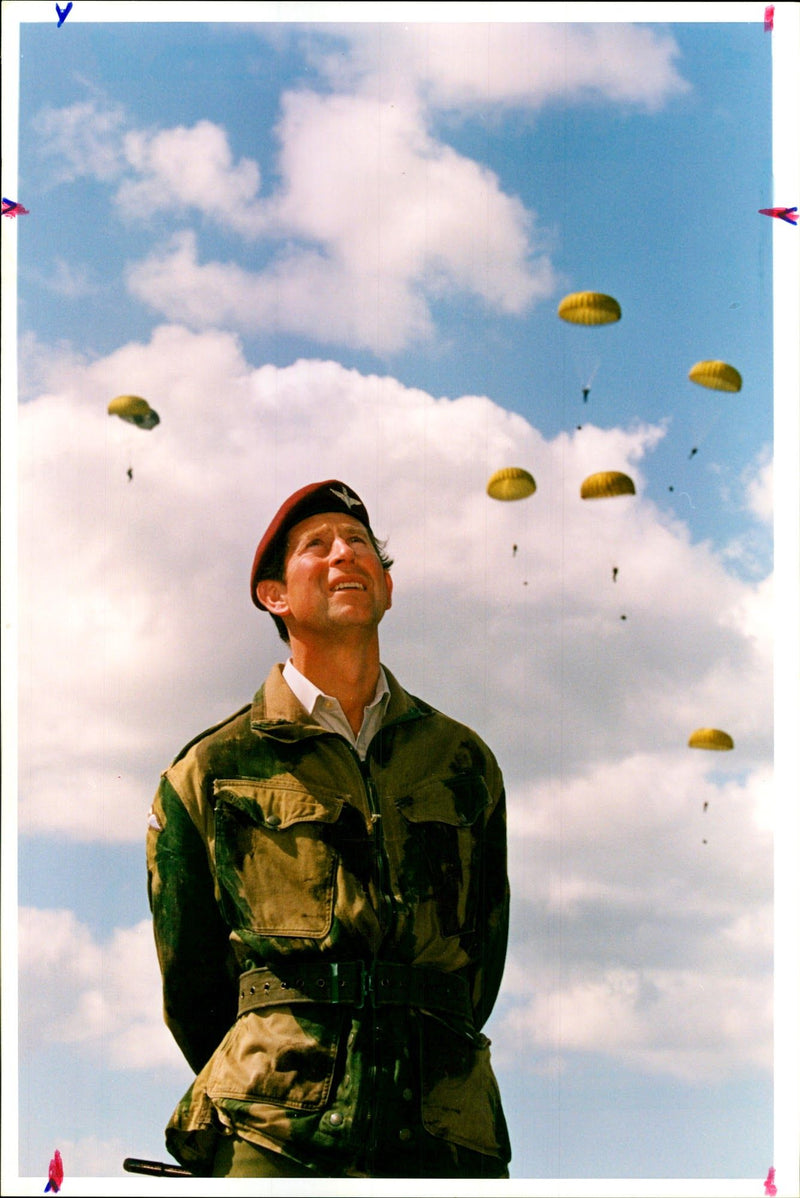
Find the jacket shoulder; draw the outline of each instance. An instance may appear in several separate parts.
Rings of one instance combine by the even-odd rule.
[[[428,702],[400,687],[392,677],[391,681],[395,684],[405,700],[406,708],[394,722],[401,725],[408,721],[412,736],[416,734],[415,727],[426,730],[420,734],[443,744],[448,743],[461,748],[471,760],[472,767],[478,766],[490,773],[495,773],[501,778],[499,767],[493,751],[482,737],[469,725],[445,713]],[[420,717],[425,717],[417,725],[416,720]]]
[[[474,741],[477,745],[491,753],[490,749],[479,733],[474,728],[418,697],[406,692],[414,713],[430,717],[435,728],[440,731]]]
[[[253,702],[249,702],[227,717],[202,731],[185,744],[171,762],[172,766],[176,765],[193,749],[204,741],[213,739],[221,734],[232,731],[234,725],[251,712]]]

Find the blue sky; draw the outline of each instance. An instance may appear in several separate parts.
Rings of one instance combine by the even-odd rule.
[[[335,473],[359,489],[395,557],[395,604],[382,629],[383,658],[409,689],[469,723],[492,744],[507,777],[513,918],[507,977],[488,1030],[513,1137],[512,1179],[539,1193],[556,1177],[600,1194],[604,1179],[705,1179],[710,1194],[794,1165],[781,1107],[773,1113],[773,831],[794,828],[773,785],[773,677],[776,598],[773,568],[773,394],[783,312],[772,300],[784,264],[796,270],[797,231],[757,211],[798,197],[776,192],[788,175],[771,139],[775,40],[798,32],[795,6],[777,4],[774,34],[764,34],[762,5],[730,5],[726,22],[696,22],[694,5],[618,6],[554,6],[597,23],[540,24],[531,5],[502,5],[502,19],[440,22],[434,5],[390,6],[396,21],[349,20],[349,6],[271,6],[241,5],[242,22],[203,23],[218,10],[192,5],[193,22],[149,21],[150,5],[76,5],[60,29],[46,5],[17,5],[20,55],[17,172],[2,183],[30,212],[4,224],[4,301],[13,286],[5,247],[16,251],[18,375],[18,750],[19,1054],[18,1139],[4,1112],[4,1171],[11,1153],[34,1193],[58,1145],[69,1177],[116,1179],[126,1154],[166,1160],[162,1129],[190,1074],[163,1027],[144,882],[143,827],[158,775],[187,739],[247,701],[282,648],[246,593],[251,553],[275,507],[296,485]],[[614,294],[624,314],[618,324],[586,330],[557,319],[558,299],[576,289]],[[525,465],[538,481],[530,500],[501,505],[485,496],[487,476],[501,465]],[[624,469],[637,483],[634,498],[581,502],[580,479],[598,469]],[[688,381],[689,367],[707,358],[732,362],[744,378],[739,394],[713,392]],[[128,391],[148,397],[162,423],[145,433],[105,414],[110,398]],[[727,728],[737,747],[728,755],[688,750],[688,734],[700,724]]]

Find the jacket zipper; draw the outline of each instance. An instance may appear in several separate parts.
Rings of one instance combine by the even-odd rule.
[[[375,838],[375,845],[379,909],[378,914],[382,942],[386,937],[394,919],[395,907],[391,884],[391,873],[385,849],[379,796],[369,770],[369,750],[364,761],[353,749],[364,786],[372,832]],[[377,1038],[377,1006],[366,997],[371,1009],[369,1016],[373,1038],[373,1042],[369,1072],[369,1081],[364,1098],[369,1118],[363,1144],[363,1155],[367,1168],[371,1168],[378,1146],[381,1133],[380,1114],[376,1104],[382,1089],[379,1076],[379,1055],[384,1050]]]
[[[391,883],[391,875],[385,849],[380,801],[373,781],[369,773],[368,762],[358,760],[365,789],[370,816],[371,828],[375,837],[377,872],[377,880],[380,908],[378,913],[382,939],[386,936],[394,919],[395,907]]]

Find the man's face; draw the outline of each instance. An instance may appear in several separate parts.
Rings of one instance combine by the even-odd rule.
[[[285,579],[282,583],[267,581],[259,584],[258,594],[267,607],[283,618],[291,635],[302,636],[304,631],[316,634],[354,629],[375,629],[391,603],[392,579],[382,566],[365,526],[349,515],[337,513],[322,513],[301,521],[290,530],[285,561]]]

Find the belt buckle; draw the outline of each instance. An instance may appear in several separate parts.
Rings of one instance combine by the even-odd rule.
[[[363,1008],[374,988],[374,982],[370,971],[362,961],[347,961],[341,963],[333,961],[330,965],[330,1000],[334,1003],[343,1003],[350,1004],[358,1009]]]
[[[360,989],[358,1006],[362,1009],[375,994],[375,980],[373,967],[368,966],[363,962],[359,962],[359,979]]]
[[[375,992],[375,982],[373,970],[362,961],[348,963],[355,967],[354,994],[350,1000],[355,1008],[363,1009]]]

